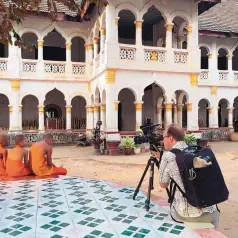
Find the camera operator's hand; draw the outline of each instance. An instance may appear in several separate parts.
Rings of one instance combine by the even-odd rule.
[[[160,152],[158,150],[157,152],[153,151],[154,152],[151,152],[153,157],[157,158],[158,160],[160,157]]]

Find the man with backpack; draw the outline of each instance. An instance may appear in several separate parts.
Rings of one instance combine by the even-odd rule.
[[[169,197],[169,201],[171,204],[171,217],[177,222],[197,222],[212,223],[217,229],[219,221],[219,211],[216,204],[223,201],[227,200],[229,193],[225,185],[219,166],[213,153],[210,149],[205,148],[198,150],[198,146],[189,150],[190,147],[184,142],[184,132],[182,128],[172,123],[163,133],[163,142],[165,150],[160,161],[159,176],[159,182],[162,188],[167,190]],[[218,183],[218,186],[213,184]],[[205,196],[210,195],[210,198]]]

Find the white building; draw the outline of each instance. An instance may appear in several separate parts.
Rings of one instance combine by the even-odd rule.
[[[15,27],[16,31],[22,36],[26,43],[35,44],[34,50],[30,52],[11,45],[1,45],[0,53],[0,126],[12,131],[31,130],[42,131],[50,129],[66,130],[93,129],[98,119],[102,120],[104,130],[108,132],[127,131],[136,131],[146,118],[151,118],[153,123],[159,123],[163,125],[175,122],[190,130],[224,127],[233,128],[233,121],[238,118],[237,90],[238,82],[238,55],[236,51],[238,31],[236,25],[238,18],[237,11],[238,7],[234,0],[224,0],[220,3],[192,0],[133,0],[129,1],[115,0],[109,0],[109,5],[98,14],[98,9],[87,1],[79,1],[86,9],[84,20],[64,7],[59,8],[61,20],[53,23],[46,17],[33,15],[26,18],[23,23]],[[45,11],[44,6],[46,0],[41,3],[41,12]]]

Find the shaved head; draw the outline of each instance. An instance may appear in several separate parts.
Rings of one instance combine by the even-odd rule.
[[[15,140],[15,144],[18,145],[21,143],[25,140],[25,136],[21,134],[22,135],[16,135]]]
[[[1,132],[0,135],[0,144],[3,145],[8,145],[8,137],[7,133]]]
[[[46,133],[43,137],[44,141],[45,139],[52,140],[53,140],[53,138],[52,134],[47,133],[47,135]]]

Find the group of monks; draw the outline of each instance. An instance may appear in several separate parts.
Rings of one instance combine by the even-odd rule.
[[[30,147],[29,152],[24,148],[26,145],[26,139],[24,135],[16,135],[15,140],[15,148],[7,150],[8,142],[8,134],[0,134],[0,176],[18,177],[30,175],[42,176],[57,175],[66,175],[68,171],[64,168],[55,166],[52,161],[52,154],[53,136],[50,134],[45,134],[42,141],[36,142]]]

